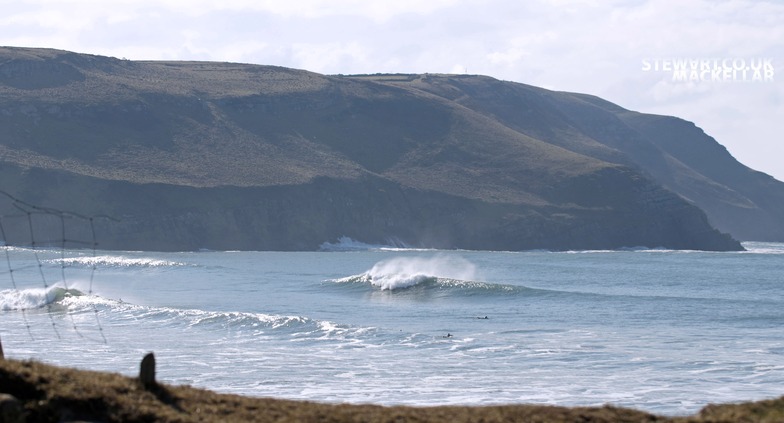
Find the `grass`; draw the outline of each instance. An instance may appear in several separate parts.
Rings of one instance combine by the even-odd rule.
[[[250,397],[215,393],[186,386],[173,386],[158,384],[146,390],[137,379],[115,374],[63,368],[32,361],[0,360],[0,393],[12,394],[21,402],[26,421],[47,422],[71,421],[132,422],[409,422],[659,422],[765,422],[784,421],[784,398],[745,404],[708,406],[695,416],[675,418],[653,415],[645,412],[609,406],[599,407],[568,407],[526,405],[483,406],[479,407],[457,406],[419,407],[335,404]]]

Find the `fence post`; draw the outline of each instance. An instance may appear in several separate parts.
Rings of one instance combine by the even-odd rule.
[[[156,385],[155,376],[155,361],[154,354],[151,352],[144,356],[141,362],[140,369],[139,379],[144,388],[148,389]]]

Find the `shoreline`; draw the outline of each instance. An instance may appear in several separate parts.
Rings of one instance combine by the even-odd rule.
[[[595,407],[568,407],[520,404],[487,406],[441,406],[423,407],[325,403],[223,394],[188,386],[173,386],[153,381],[142,384],[139,379],[118,374],[60,367],[29,360],[0,359],[0,395],[2,406],[0,421],[90,421],[113,422],[209,422],[215,421],[250,422],[444,422],[524,422],[529,421],[552,422],[767,422],[784,421],[784,397],[754,402],[706,406],[699,413],[689,416],[662,416],[632,409],[611,406]],[[13,414],[15,407],[20,414]]]

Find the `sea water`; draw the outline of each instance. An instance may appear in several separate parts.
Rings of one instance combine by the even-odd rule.
[[[503,252],[414,250],[364,246],[343,242],[320,252],[121,252],[2,247],[0,273],[0,337],[7,358],[39,360],[58,365],[136,375],[141,357],[150,350],[157,356],[158,380],[172,384],[187,384],[226,393],[328,402],[421,405],[549,404],[591,406],[610,404],[670,415],[690,414],[709,403],[757,400],[784,395],[784,244],[746,243],[747,252],[714,252],[649,250],[564,252]]]

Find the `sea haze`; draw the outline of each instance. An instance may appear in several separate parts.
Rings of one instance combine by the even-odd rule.
[[[784,342],[780,336],[784,317],[784,243],[745,243],[746,252],[708,252],[668,250],[553,252],[499,252],[418,250],[364,246],[348,241],[325,245],[331,252],[120,252],[2,247],[8,263],[0,272],[0,332],[6,357],[135,375],[143,354],[155,351],[160,381],[246,395],[336,402],[422,405],[527,403],[569,405],[616,405],[671,415],[690,414],[709,403],[755,400],[780,396],[784,385]]]

